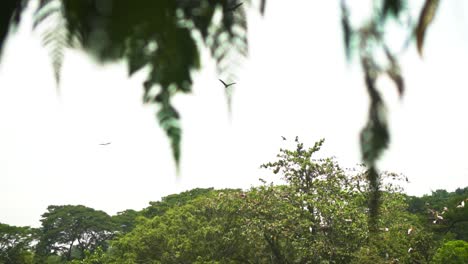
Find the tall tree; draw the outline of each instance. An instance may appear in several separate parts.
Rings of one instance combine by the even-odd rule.
[[[112,222],[111,217],[104,212],[95,210],[81,205],[66,205],[62,206],[49,206],[46,212],[42,215],[39,242],[36,248],[36,253],[39,257],[46,257],[50,255],[57,255],[61,256],[67,260],[71,260],[74,249],[79,257],[84,257],[84,250],[92,251],[99,247],[107,248],[107,241],[112,238],[116,228]]]

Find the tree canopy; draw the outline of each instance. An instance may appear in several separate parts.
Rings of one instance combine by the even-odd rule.
[[[115,227],[110,216],[103,211],[99,211],[80,205],[66,205],[62,206],[49,206],[46,213],[43,214],[41,219],[42,225],[40,229],[40,241],[36,248],[37,257],[53,255],[59,255],[63,257],[67,260],[74,258],[73,253],[77,257],[83,256],[85,251],[93,251],[99,247],[107,248],[107,241],[111,239],[114,233]]]

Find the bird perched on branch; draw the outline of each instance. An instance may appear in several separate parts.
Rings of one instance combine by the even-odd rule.
[[[223,84],[225,88],[229,88],[228,87],[233,85],[237,83],[234,83],[226,84],[223,80],[219,79],[219,81]]]

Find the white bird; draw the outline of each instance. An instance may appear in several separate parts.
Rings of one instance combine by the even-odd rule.
[[[414,228],[410,227],[407,232],[408,235],[410,235],[413,230],[413,229]]]
[[[410,247],[408,250],[408,254],[409,253],[414,250]]]
[[[459,208],[463,208],[465,206],[465,202],[463,201],[456,207]]]
[[[437,214],[436,217],[441,220],[445,219],[441,216]]]

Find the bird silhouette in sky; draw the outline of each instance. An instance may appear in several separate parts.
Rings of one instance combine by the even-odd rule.
[[[229,88],[228,87],[233,85],[237,83],[234,83],[226,84],[223,80],[219,79],[219,81],[223,84],[225,88]]]
[[[238,8],[244,3],[242,2],[239,3],[231,7],[226,9],[226,11],[230,12],[234,11]]]
[[[98,145],[104,146],[112,144],[110,143],[112,142],[107,142],[105,143],[101,143]]]
[[[287,139],[283,136],[281,136],[283,140],[285,140]]]

